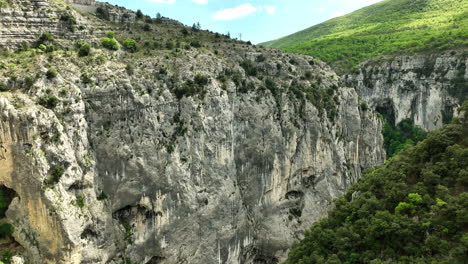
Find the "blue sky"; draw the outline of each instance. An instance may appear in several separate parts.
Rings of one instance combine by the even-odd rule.
[[[231,36],[239,38],[242,33],[242,39],[258,43],[279,38],[309,27],[334,17],[342,15],[380,1],[380,0],[264,0],[130,0],[106,0],[110,3],[136,10],[140,8],[144,14],[155,17],[158,12],[163,16],[172,18],[188,25],[199,22],[202,28],[225,34],[230,31]]]

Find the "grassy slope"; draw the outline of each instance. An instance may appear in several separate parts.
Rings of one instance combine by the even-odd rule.
[[[261,44],[267,47],[282,49],[291,52],[301,53],[313,56],[325,61],[341,71],[347,70],[361,62],[378,55],[387,54],[410,54],[437,50],[444,50],[457,47],[468,48],[468,1],[464,0],[386,0],[359,10],[345,16],[333,19],[283,38]]]
[[[456,122],[440,130],[431,132],[426,140],[414,147],[409,147],[382,166],[367,173],[351,188],[346,195],[336,201],[336,207],[329,215],[306,232],[303,240],[293,246],[289,254],[287,264],[298,263],[304,264],[321,263],[431,263],[463,264],[468,258],[468,100],[463,107],[465,111],[464,122]]]

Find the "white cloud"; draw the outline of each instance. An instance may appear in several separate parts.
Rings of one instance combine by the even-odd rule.
[[[346,14],[345,12],[341,11],[336,11],[332,13],[330,17],[330,18],[334,18],[342,16]]]
[[[194,2],[198,4],[207,4],[208,2],[208,0],[191,0]]]
[[[246,3],[233,8],[230,8],[218,11],[213,14],[213,19],[216,20],[230,20],[242,17],[247,16],[257,11],[257,8],[252,5],[253,4],[247,3]]]
[[[275,15],[276,9],[276,7],[274,6],[263,6],[264,10],[270,15],[272,16]]]
[[[177,1],[175,0],[144,0],[146,1],[156,3],[169,4],[173,4]]]

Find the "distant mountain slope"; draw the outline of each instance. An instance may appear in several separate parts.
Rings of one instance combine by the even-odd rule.
[[[465,49],[468,45],[468,1],[462,0],[386,0],[359,10],[347,15],[333,19],[280,39],[260,44],[267,47],[277,48],[292,52],[314,56],[329,63],[336,69],[343,71],[348,70],[359,63],[378,55],[387,54],[412,54],[428,51],[432,52],[461,47]]]

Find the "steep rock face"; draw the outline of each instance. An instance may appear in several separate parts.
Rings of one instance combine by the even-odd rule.
[[[0,59],[0,184],[14,190],[17,196],[9,206],[6,217],[15,227],[14,237],[25,249],[26,263],[120,263],[127,260],[140,263],[277,263],[283,259],[289,247],[312,223],[325,215],[330,208],[332,200],[345,192],[360,176],[362,170],[382,163],[385,157],[382,147],[381,122],[374,112],[361,109],[356,90],[344,86],[327,65],[309,57],[269,51],[199,31],[189,32],[178,23],[165,20],[158,26],[157,36],[175,38],[183,34],[213,39],[197,48],[187,45],[182,49],[155,49],[133,54],[121,50],[113,52],[94,49],[91,55],[81,58],[73,51],[58,51],[46,54],[34,51],[28,56],[10,55]],[[11,35],[4,43],[19,43],[23,35]],[[76,14],[78,21],[92,22]],[[51,69],[56,69],[56,76],[47,75]],[[35,40],[37,33],[27,33]],[[160,39],[163,44],[173,39]]]
[[[163,58],[144,59],[131,76],[127,75],[124,64],[113,61],[100,66],[89,65],[95,72],[91,78],[91,84],[82,84],[80,72],[85,65],[72,65],[66,57],[54,60],[58,69],[62,69],[55,80],[39,79],[28,92],[33,97],[65,90],[60,107],[53,112],[36,105],[24,93],[8,92],[0,95],[2,116],[1,142],[9,154],[1,162],[7,165],[0,178],[3,184],[17,192],[19,197],[10,207],[8,215],[16,228],[15,237],[29,251],[32,263],[105,263],[128,258],[138,263],[272,263],[280,261],[290,245],[312,223],[326,214],[333,199],[342,194],[361,175],[361,170],[382,163],[383,156],[380,120],[371,112],[360,112],[358,98],[353,89],[338,86],[338,80],[327,77],[333,73],[319,61],[310,67],[307,57],[296,56],[295,75],[281,69],[276,76],[289,75],[293,78],[310,69],[322,77],[323,87],[336,87],[337,113],[333,122],[308,101],[297,100],[283,92],[275,98],[269,90],[256,90],[242,94],[232,81],[224,85],[215,78],[223,69],[235,67],[213,57],[189,51],[171,63],[178,72],[160,73],[166,62]],[[204,95],[178,98],[172,93],[175,79],[193,79],[193,66],[210,79]],[[276,54],[261,65],[266,69],[275,69],[278,62],[288,66],[289,57]],[[46,184],[57,166],[63,167],[64,173],[56,184]],[[289,79],[275,79],[280,87]],[[53,143],[55,135],[59,135],[59,142]]]
[[[356,73],[345,76],[346,85],[355,87],[360,97],[368,102],[370,106],[385,115],[392,121],[398,123],[404,119],[411,118],[415,124],[426,130],[431,130],[442,127],[444,123],[450,122],[454,112],[464,100],[468,99],[468,70],[466,66],[468,62],[467,52],[462,51],[452,51],[441,54],[410,56],[402,56],[382,61],[375,60],[361,64]]]

